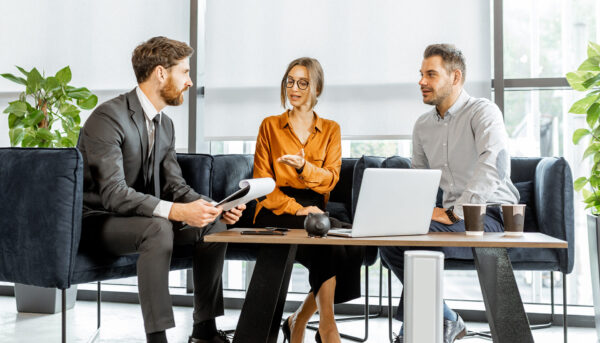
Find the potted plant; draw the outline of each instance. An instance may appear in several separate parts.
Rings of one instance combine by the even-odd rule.
[[[64,67],[53,76],[44,77],[35,67],[27,71],[17,65],[17,69],[25,76],[16,76],[10,73],[0,74],[3,78],[25,86],[25,90],[20,94],[18,99],[9,103],[8,107],[3,112],[8,114],[9,133],[11,146],[34,147],[72,147],[76,145],[80,128],[80,110],[92,110],[96,105],[99,99],[86,88],[77,88],[69,85],[72,74],[69,66]]]
[[[25,90],[19,94],[19,98],[11,102],[3,112],[8,115],[9,133],[11,146],[34,147],[74,147],[77,143],[80,127],[80,111],[94,109],[99,99],[86,88],[77,88],[69,85],[72,76],[69,66],[63,68],[54,75],[46,77],[34,67],[29,71],[17,66],[23,76],[18,76],[8,73],[0,75],[6,79],[25,86]],[[15,295],[18,312],[55,313],[61,310],[61,293],[56,289],[45,288],[19,284],[15,284]],[[67,290],[67,309],[71,308],[75,305],[77,287],[73,286]]]
[[[586,207],[590,212],[588,216],[588,236],[592,282],[592,286],[595,308],[595,319],[598,338],[600,335],[600,275],[598,251],[600,244],[600,133],[600,45],[589,41],[587,52],[587,58],[576,71],[571,72],[566,75],[567,80],[573,89],[582,92],[587,92],[583,98],[574,103],[569,111],[571,113],[586,115],[587,127],[578,129],[573,133],[573,144],[579,144],[584,137],[590,137],[583,155],[583,159],[590,159],[591,167],[589,171],[589,176],[584,176],[575,180],[574,189],[582,193]]]

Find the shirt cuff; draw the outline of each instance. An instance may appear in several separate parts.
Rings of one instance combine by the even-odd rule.
[[[169,219],[169,216],[173,203],[168,201],[160,200],[160,201],[156,207],[153,212],[153,216],[163,217],[161,218]]]

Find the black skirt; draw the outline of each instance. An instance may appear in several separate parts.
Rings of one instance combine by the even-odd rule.
[[[334,303],[343,303],[360,297],[360,270],[364,257],[365,247],[328,245],[299,245],[296,256],[296,261],[308,269],[309,273],[309,283],[311,287],[311,292],[316,296],[322,284],[331,278],[336,276],[336,286]],[[277,215],[263,207],[256,216],[255,227],[264,227],[271,226],[294,229],[303,229],[306,216],[299,216],[288,214]],[[325,211],[324,196],[311,190],[303,190],[286,187],[281,187],[283,193],[293,198],[303,206],[316,206]]]

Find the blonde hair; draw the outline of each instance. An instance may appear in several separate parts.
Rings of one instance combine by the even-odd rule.
[[[305,66],[309,75],[309,82],[311,97],[311,109],[317,104],[317,98],[321,95],[324,82],[324,74],[321,66],[318,60],[308,57],[302,57],[292,61],[288,66],[281,82],[281,88],[280,95],[282,107],[286,108],[287,96],[287,89],[286,85],[288,76],[292,68],[296,66]]]

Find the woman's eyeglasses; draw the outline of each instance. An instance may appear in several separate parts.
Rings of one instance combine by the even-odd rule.
[[[309,81],[302,79],[297,80],[297,81],[291,78],[288,78],[286,83],[286,87],[289,88],[293,88],[295,82],[300,90],[305,90],[307,89],[309,85]]]

